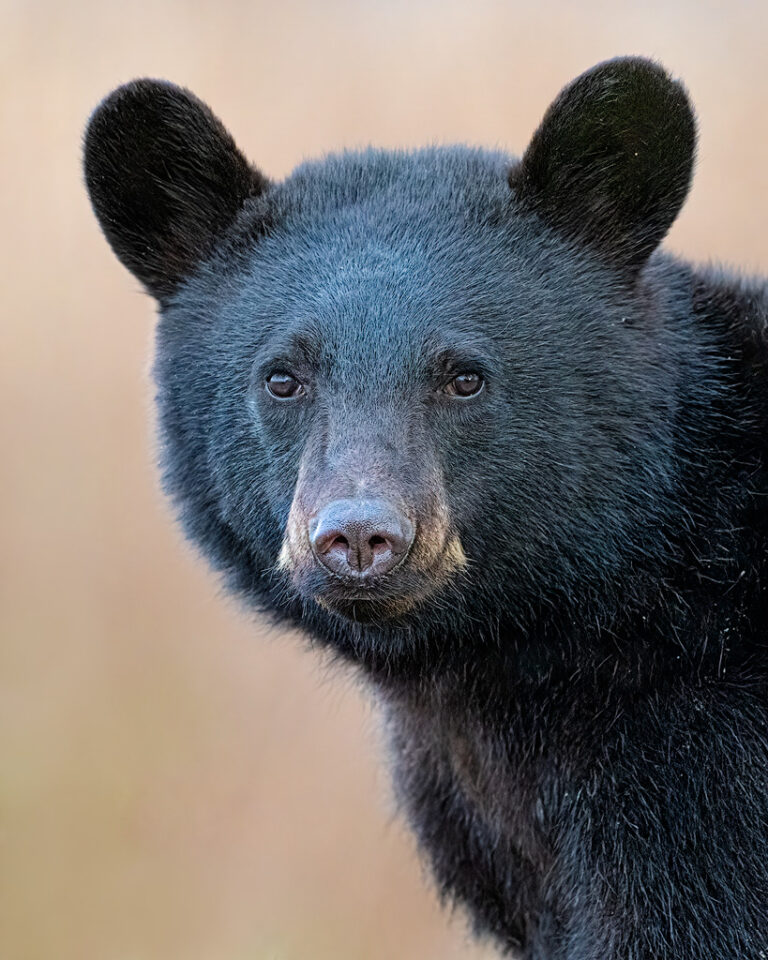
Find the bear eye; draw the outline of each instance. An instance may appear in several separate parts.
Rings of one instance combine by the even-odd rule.
[[[452,396],[464,398],[472,397],[480,392],[484,384],[483,378],[479,373],[473,372],[466,372],[457,375],[446,384],[444,388],[444,392]]]
[[[271,374],[266,381],[266,390],[274,397],[282,400],[291,399],[299,396],[304,393],[304,387],[296,378],[285,372],[278,371]]]

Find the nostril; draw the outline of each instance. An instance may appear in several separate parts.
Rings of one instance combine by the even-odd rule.
[[[324,548],[323,552],[327,552],[336,549],[341,549],[348,552],[350,544],[348,540],[344,535],[339,534],[332,539]]]
[[[374,553],[380,553],[390,548],[390,545],[388,541],[385,537],[378,535],[374,535],[369,538],[369,546]]]

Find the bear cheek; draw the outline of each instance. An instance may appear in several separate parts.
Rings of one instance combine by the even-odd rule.
[[[429,493],[428,498],[421,508],[417,536],[411,553],[410,564],[411,571],[422,576],[428,583],[430,592],[444,583],[452,576],[464,570],[467,565],[467,558],[459,535],[456,531],[448,503],[441,473],[435,467],[431,481],[428,485]]]
[[[278,572],[289,577],[298,589],[309,578],[314,569],[315,562],[308,536],[308,528],[310,513],[302,495],[305,489],[306,471],[305,462],[302,462],[281,545],[275,567]]]

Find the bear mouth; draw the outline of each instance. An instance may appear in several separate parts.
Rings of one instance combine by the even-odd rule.
[[[293,566],[290,574],[294,590],[306,599],[312,601],[325,611],[345,621],[363,624],[389,623],[406,618],[413,610],[431,599],[458,575],[464,575],[467,562],[458,537],[450,537],[436,556],[429,557],[429,563],[416,563],[418,550],[410,554],[390,572],[382,576],[363,579],[333,575],[316,562],[304,562]]]
[[[381,622],[387,622],[398,619],[411,610],[417,603],[419,598],[406,596],[378,596],[372,593],[350,592],[346,594],[320,594],[315,596],[315,602],[323,609],[349,622],[372,625]]]
[[[323,609],[347,621],[370,624],[395,620],[411,610],[431,592],[428,582],[420,583],[412,571],[397,571],[401,576],[389,576],[366,583],[352,582],[334,578],[321,583],[315,583],[312,598]],[[408,572],[412,575],[402,575]]]

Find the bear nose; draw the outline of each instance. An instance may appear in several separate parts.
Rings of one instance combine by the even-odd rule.
[[[388,573],[406,556],[414,537],[414,525],[392,504],[380,499],[343,499],[334,501],[323,508],[310,522],[309,536],[312,549],[319,562],[336,575],[363,578],[378,576]]]

